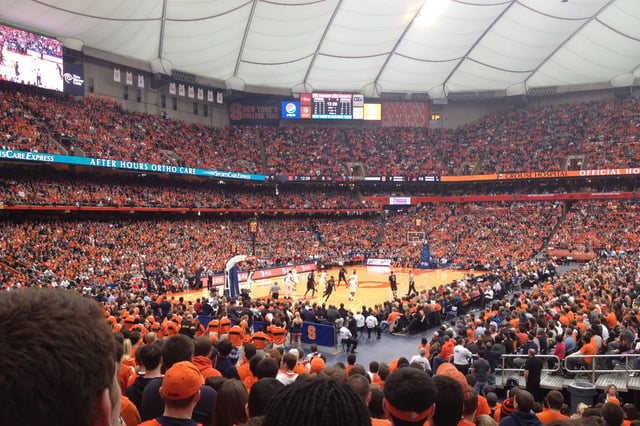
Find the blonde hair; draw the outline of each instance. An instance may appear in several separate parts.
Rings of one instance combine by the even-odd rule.
[[[589,408],[589,406],[585,403],[581,402],[577,404],[576,410],[576,414],[581,417],[582,417],[583,413],[585,409]]]
[[[476,418],[475,423],[478,426],[497,426],[497,422],[494,419],[494,418],[487,414],[484,414],[480,415]]]

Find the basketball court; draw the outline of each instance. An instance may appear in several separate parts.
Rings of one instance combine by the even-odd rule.
[[[359,310],[364,306],[373,306],[392,299],[392,294],[388,279],[391,269],[387,267],[357,266],[347,267],[347,281],[355,269],[358,278],[359,284],[353,303],[349,301],[350,292],[348,286],[343,281],[338,287],[337,282],[339,268],[327,269],[327,280],[332,274],[337,284],[327,302],[337,306],[342,303],[354,312]],[[449,283],[455,280],[464,278],[470,271],[444,269],[428,270],[413,269],[414,278],[417,290],[419,291]],[[290,296],[293,301],[308,301],[312,303],[323,303],[325,299],[322,295],[325,289],[317,284],[315,297],[311,297],[311,291],[305,299],[306,284],[308,273],[298,273],[298,283],[296,288],[291,291]],[[283,275],[279,277],[256,280],[253,284],[251,291],[252,298],[261,298],[270,297],[271,286],[275,281],[280,287],[280,300],[287,296]],[[407,293],[409,268],[393,268],[397,278],[398,291],[397,293],[400,298]],[[209,297],[208,289],[204,289],[181,294],[187,300],[193,301],[197,298]],[[240,289],[247,288],[246,282],[240,282]],[[315,276],[316,284],[320,278],[317,271]],[[222,286],[219,286],[219,294],[222,294]]]

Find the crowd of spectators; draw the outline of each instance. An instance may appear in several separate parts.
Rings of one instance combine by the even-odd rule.
[[[514,357],[554,354],[564,366],[597,363],[590,355],[610,354],[613,368],[617,358],[634,353],[639,336],[640,256],[628,253],[599,259],[559,275],[551,263],[535,262],[495,269],[479,278],[471,276],[353,311],[341,306],[284,299],[253,299],[245,292],[237,304],[219,296],[191,301],[121,284],[116,288],[94,287],[84,293],[101,303],[107,323],[124,344],[117,380],[128,407],[120,410],[132,416],[132,425],[162,414],[146,393],[157,395],[164,368],[172,378],[172,366],[186,356],[204,376],[197,388],[204,384],[217,391],[218,405],[198,406],[188,414],[203,424],[219,424],[220,419],[233,418],[229,424],[244,424],[249,419],[239,407],[259,393],[265,378],[270,377],[282,388],[298,394],[305,383],[312,387],[325,386],[324,377],[353,386],[359,374],[370,384],[360,391],[371,418],[383,419],[385,410],[381,395],[388,395],[398,374],[411,381],[411,368],[433,377],[440,390],[446,389],[447,413],[432,414],[444,424],[476,424],[507,425],[519,415],[531,416],[539,426],[552,418],[576,421],[591,416],[610,417],[611,403],[619,407],[619,422],[606,424],[621,426],[624,416],[630,424],[639,414],[627,407],[614,385],[598,396],[598,404],[571,412],[560,392],[546,394],[527,372],[533,367],[524,362],[525,384],[509,388],[502,403],[497,403],[496,370],[513,367]],[[339,362],[329,366],[328,357],[317,345],[310,346],[308,355],[294,338],[298,322],[334,325],[345,343],[377,335],[384,345],[386,332],[424,333],[428,329],[436,330],[411,353],[392,352],[388,359],[373,360],[367,365],[359,364],[356,352],[348,355],[346,364]],[[266,425],[275,414],[273,404],[263,404]],[[278,413],[280,425],[295,414]],[[278,402],[281,390],[273,388],[271,398]],[[450,306],[460,309],[448,322]],[[531,288],[522,292],[525,274]],[[560,368],[561,374],[572,375],[572,369]],[[341,407],[338,413],[351,413],[349,408]],[[379,399],[372,397],[376,390],[381,392]],[[461,406],[451,413],[451,404]],[[157,344],[162,348],[143,349]]]
[[[363,209],[371,207],[371,203],[359,201],[355,192],[340,187],[306,188],[302,191],[295,187],[278,185],[267,186],[219,184],[215,182],[195,183],[177,183],[139,178],[130,178],[111,176],[103,178],[98,177],[40,173],[24,175],[13,174],[9,177],[0,177],[0,201],[7,206],[47,206],[179,208],[209,209],[292,210],[308,209],[321,210]]]
[[[24,87],[4,86],[0,122],[1,145],[11,149],[55,153],[66,151],[75,155],[261,174],[318,175],[342,176],[363,173],[370,175],[449,175],[551,170],[555,171],[578,167],[589,168],[636,167],[640,161],[637,137],[640,132],[637,113],[639,100],[606,100],[575,104],[541,106],[493,113],[455,130],[441,129],[254,127],[233,126],[218,128],[186,123],[157,116],[126,111],[117,103],[106,99],[88,98],[81,101],[38,93]],[[576,160],[568,167],[571,155]]]
[[[373,213],[330,216],[320,214],[283,216],[263,215],[258,217],[258,231],[254,239],[247,231],[249,217],[239,216],[185,218],[77,219],[6,219],[0,235],[0,248],[4,254],[4,263],[20,265],[31,279],[44,278],[50,281],[98,284],[123,282],[135,279],[181,288],[198,285],[198,278],[207,270],[220,271],[232,253],[255,253],[262,261],[263,266],[308,262],[331,264],[347,261],[361,261],[368,257],[390,258],[397,265],[415,267],[420,260],[425,241],[429,244],[432,265],[487,270],[497,266],[516,265],[542,253],[548,241],[554,250],[564,242],[568,248],[592,249],[605,255],[633,251],[638,243],[634,203],[618,203],[605,200],[576,203],[565,219],[559,202],[494,202],[461,204],[437,203],[412,208],[408,211],[383,215]]]
[[[578,201],[573,205],[550,242],[550,247],[558,249],[576,250],[586,252],[593,251],[622,252],[635,250],[640,242],[640,226],[637,219],[640,212],[640,206],[634,201],[612,200],[607,202],[585,201]]]

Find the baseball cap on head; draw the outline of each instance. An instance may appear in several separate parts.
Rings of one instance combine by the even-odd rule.
[[[316,357],[311,360],[310,365],[310,372],[313,373],[317,373],[324,369],[325,367],[325,363],[323,359],[319,357]]]
[[[204,380],[198,368],[192,363],[188,361],[182,361],[175,364],[170,368],[166,372],[162,382],[161,395],[164,399],[175,400],[181,400],[186,399],[196,394],[204,384]]]

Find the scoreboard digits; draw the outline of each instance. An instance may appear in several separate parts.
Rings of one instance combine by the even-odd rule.
[[[353,119],[353,107],[352,103],[353,99],[353,94],[334,94],[315,93],[311,94],[312,106],[312,114],[311,118],[316,119]]]

